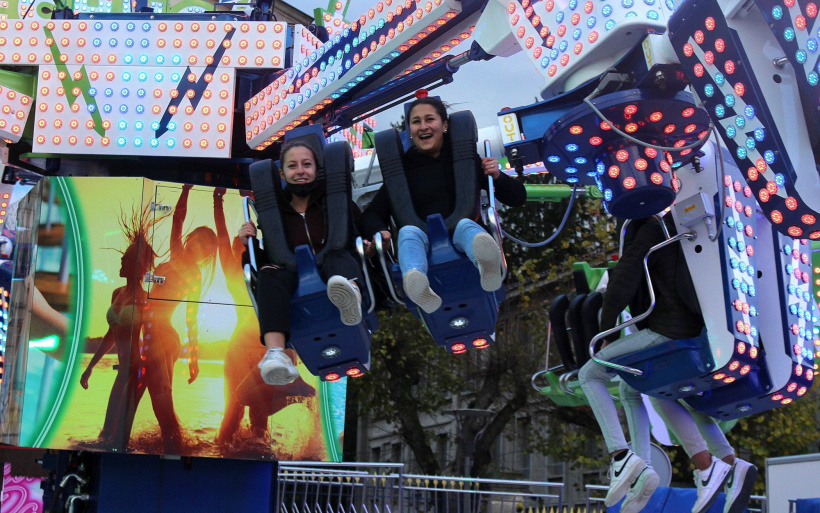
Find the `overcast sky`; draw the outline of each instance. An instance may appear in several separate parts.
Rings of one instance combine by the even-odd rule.
[[[451,105],[453,111],[462,110],[471,110],[475,116],[480,129],[497,123],[496,113],[504,107],[515,107],[534,103],[544,82],[541,77],[522,53],[518,53],[508,58],[497,57],[489,61],[471,62],[461,67],[453,76],[453,82],[434,90],[431,94],[440,96],[442,100]],[[347,20],[354,20],[376,5],[379,0],[351,0],[351,4],[347,12]],[[376,116],[377,130],[386,129],[391,121],[398,121],[403,113],[403,108],[398,106]],[[311,15],[316,7],[327,8],[328,0],[290,0],[290,4]],[[469,48],[460,44],[457,54]]]

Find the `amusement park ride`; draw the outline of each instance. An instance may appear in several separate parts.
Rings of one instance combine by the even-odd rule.
[[[499,112],[493,143],[508,160],[510,174],[544,169],[567,184],[597,192],[610,214],[626,219],[650,216],[668,208],[676,229],[668,243],[681,246],[707,326],[702,336],[605,363],[642,393],[679,400],[724,421],[790,404],[805,394],[813,382],[818,341],[811,241],[820,240],[820,178],[816,158],[820,136],[820,28],[817,5],[801,0],[378,0],[357,18],[342,19],[340,2],[319,13],[319,30],[272,20],[269,3],[246,6],[247,11],[213,11],[213,4],[190,0],[172,6],[162,2],[84,2],[68,5],[12,0],[0,2],[0,124],[3,317],[0,348],[2,441],[24,447],[83,448],[82,441],[60,431],[70,417],[83,353],[94,353],[97,346],[82,346],[114,324],[114,305],[102,314],[109,322],[96,333],[92,303],[109,299],[93,292],[103,284],[118,284],[94,260],[126,235],[124,206],[132,202],[159,260],[169,237],[160,233],[173,213],[175,228],[203,197],[213,211],[220,262],[232,248],[222,245],[225,223],[240,222],[241,190],[253,189],[261,220],[260,195],[276,197],[279,184],[269,179],[281,141],[306,135],[361,141],[361,124],[377,112],[408,101],[414,91],[451,82],[459,67],[523,52],[542,77],[540,102]],[[289,260],[303,275],[294,301],[306,305],[294,346],[316,385],[287,396],[313,396],[328,410],[347,377],[369,370],[369,344],[375,316],[349,334],[316,322],[307,295],[323,287],[310,272],[313,255],[298,251]],[[446,309],[424,319],[433,339],[451,353],[490,345],[502,291],[450,298],[450,288],[442,293]],[[584,400],[570,381],[573,371],[595,353],[595,330],[577,328],[572,341],[556,335],[566,374],[553,369],[543,393],[558,400]],[[475,282],[479,276],[451,246],[444,228],[432,221],[431,280],[445,283]],[[68,322],[55,343],[38,346],[30,336],[32,298],[41,291],[53,305],[61,292]],[[30,279],[54,230],[43,211],[57,204],[64,211],[57,283]],[[349,192],[351,175],[375,168],[370,155],[354,163],[348,143],[330,142],[325,152],[337,156],[325,172]],[[402,136],[392,129],[376,134],[375,148],[385,183],[401,173]],[[183,351],[192,383],[198,371],[198,341],[212,331],[189,305]],[[138,321],[132,321],[140,349],[126,348],[116,373],[127,377],[129,365],[150,376],[150,343],[140,339]],[[239,330],[252,304],[239,294],[223,299],[202,297],[202,308],[229,308]],[[126,449],[135,415],[124,406],[110,444],[90,447],[111,453]],[[244,373],[230,386],[228,356],[224,354],[226,401],[254,410]],[[145,302],[170,301],[171,284],[147,270]],[[339,428],[322,416],[326,451],[318,459],[338,459]],[[475,123],[468,114],[458,134],[477,146]],[[138,452],[177,454],[160,422],[166,446],[144,447]],[[592,295],[585,301],[563,302],[573,324]],[[89,232],[104,217],[115,218],[106,235]],[[196,185],[189,193],[166,181],[182,176]],[[129,382],[122,384],[124,397],[141,394]],[[229,266],[222,266],[228,291],[233,290]],[[217,439],[229,436],[227,412]],[[193,305],[188,287],[175,297]],[[180,195],[175,208],[162,201]],[[460,314],[446,308],[469,304]],[[146,363],[122,363],[129,355]],[[158,399],[147,385],[156,412]],[[527,186],[532,199],[539,186]]]

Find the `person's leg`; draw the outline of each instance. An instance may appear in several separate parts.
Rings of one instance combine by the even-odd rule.
[[[485,229],[471,219],[461,219],[457,225],[453,235],[453,244],[456,249],[464,253],[479,270],[482,288],[487,291],[496,291],[503,285],[503,277],[501,271],[501,267],[503,256],[497,243]]]
[[[614,375],[608,372],[606,367],[590,359],[579,371],[579,381],[602,431],[608,450],[613,456],[611,468],[612,479],[605,503],[608,507],[618,503],[647,466],[646,459],[628,451],[628,446],[618,416],[617,409],[606,385]],[[642,330],[608,345],[596,355],[603,360],[610,360],[618,356],[641,350],[666,342],[669,338],[648,330]],[[631,420],[634,422],[639,419],[639,414]],[[645,445],[648,449],[648,439]]]
[[[403,286],[406,296],[414,303],[427,313],[434,313],[441,305],[441,299],[430,287],[427,272],[428,267],[427,258],[429,243],[426,233],[417,227],[408,225],[401,228],[398,235],[398,257],[403,279]]]
[[[627,444],[618,419],[617,409],[606,385],[615,375],[608,372],[606,367],[590,360],[582,368],[579,373],[579,382],[587,397],[604,436],[609,452],[613,453],[627,449]],[[598,358],[605,360],[611,360],[620,356],[645,349],[666,342],[669,338],[646,329],[622,338],[606,346],[597,353]]]
[[[345,250],[331,250],[326,254],[320,270],[320,274],[327,284],[327,291],[330,301],[339,309],[342,322],[347,325],[356,325],[362,322],[362,307],[368,303],[362,299],[367,299],[366,287],[361,266],[352,254]]]
[[[633,451],[650,465],[650,423],[647,411],[642,398],[641,393],[632,387],[624,381],[621,381],[619,387],[619,393],[627,421]]]
[[[711,456],[706,442],[702,436],[693,417],[680,402],[667,400],[654,397],[650,397],[650,402],[658,413],[665,424],[680,443],[687,455],[700,470],[706,469],[711,463]]]
[[[734,464],[735,460],[735,453],[734,448],[730,445],[717,420],[710,416],[696,410],[684,401],[678,401],[687,411],[692,418],[696,428],[706,445],[709,452],[716,457],[730,464]]]
[[[692,417],[698,430],[705,441],[709,451],[716,457],[731,465],[732,469],[726,482],[726,497],[724,513],[740,513],[746,510],[757,475],[757,468],[752,464],[735,456],[734,448],[730,445],[717,420],[696,410],[684,401],[680,401]]]
[[[693,507],[693,513],[701,513],[707,511],[717,498],[729,476],[732,466],[712,455],[709,451],[707,444],[690,412],[678,401],[669,401],[655,398],[651,398],[651,402],[667,426],[681,444],[696,467],[694,474],[694,480],[697,490],[697,499]]]
[[[426,233],[416,226],[408,225],[403,227],[399,230],[397,244],[399,265],[403,276],[409,271],[414,269],[426,275],[428,268],[428,262],[429,240]]]
[[[267,352],[258,365],[264,381],[270,385],[283,385],[291,382],[298,378],[299,374],[291,359],[283,352],[290,333],[290,299],[298,283],[296,273],[279,266],[268,266],[261,269],[258,275],[257,292],[257,299],[258,315],[262,337],[262,343],[267,347]]]

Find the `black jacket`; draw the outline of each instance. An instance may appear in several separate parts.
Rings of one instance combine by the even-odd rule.
[[[413,145],[404,156],[405,175],[413,204],[418,216],[423,219],[432,214],[439,213],[446,218],[455,208],[455,192],[457,187],[449,144],[445,140],[445,145],[439,157],[435,158],[420,152]],[[392,211],[387,191],[383,186],[361,216],[362,233],[368,237],[379,231],[387,229]],[[495,195],[500,202],[513,207],[522,206],[526,201],[526,189],[521,183],[502,172],[494,181]],[[476,171],[481,189],[488,190],[488,180],[482,169],[480,157],[476,154]],[[477,190],[473,220],[479,220],[479,190]]]
[[[680,281],[678,273],[689,273],[676,242],[653,253],[649,258],[648,267],[656,298],[655,308],[646,320],[646,327],[655,332],[673,339],[684,339],[698,336],[704,326],[702,315],[692,311],[678,292]],[[666,239],[659,222],[649,218],[637,231],[633,240],[626,248],[614,269],[609,271],[609,281],[605,292],[601,314],[601,331],[608,330],[616,325],[618,315],[628,306],[634,307],[635,298],[643,294],[647,286],[644,277],[643,261],[650,248]],[[641,314],[648,305],[642,305],[639,311],[632,311],[633,315]],[[612,335],[609,340],[615,339],[618,335]]]

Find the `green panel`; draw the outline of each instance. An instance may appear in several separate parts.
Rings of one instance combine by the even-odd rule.
[[[31,74],[10,71],[0,69],[0,86],[9,88],[31,97],[35,97],[36,87],[36,76]]]

